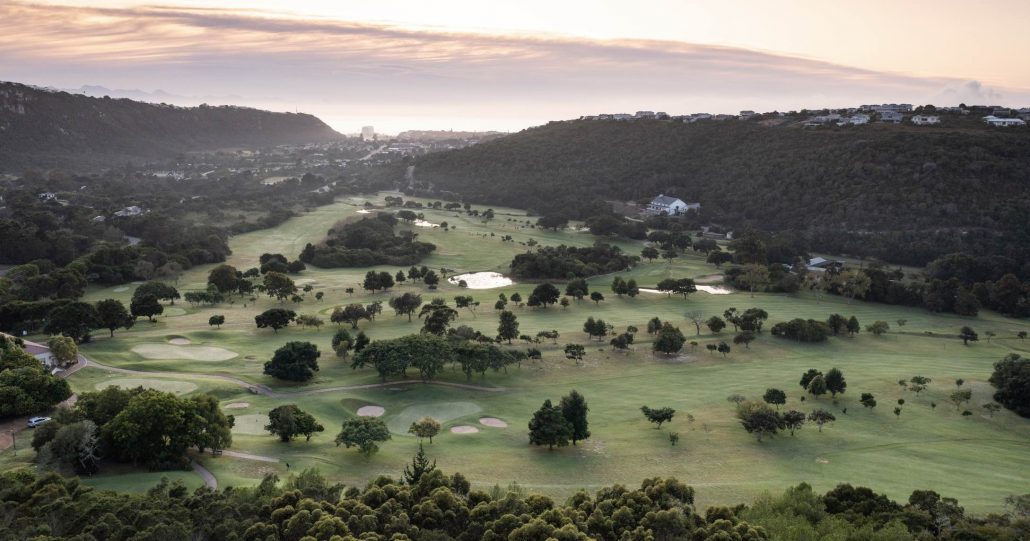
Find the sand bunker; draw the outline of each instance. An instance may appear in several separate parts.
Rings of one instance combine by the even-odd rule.
[[[488,289],[509,286],[515,284],[511,279],[499,273],[493,272],[477,272],[475,273],[468,273],[452,276],[446,280],[453,285],[458,285],[460,281],[464,280],[469,289]]]
[[[220,347],[146,343],[135,346],[130,350],[147,359],[161,360],[220,361],[224,361],[237,357],[237,353]]]
[[[258,414],[236,415],[234,425],[231,430],[233,434],[258,435],[264,435],[269,433],[264,428],[269,422],[268,413]]]
[[[177,381],[170,379],[148,378],[118,378],[98,383],[94,387],[100,391],[111,386],[116,386],[124,388],[131,388],[142,387],[150,389],[182,395],[193,391],[197,389],[197,385],[193,383],[184,381]]]
[[[437,224],[420,219],[414,220],[414,225],[417,227],[435,228],[440,227],[439,224]]]
[[[505,428],[508,426],[506,422],[500,419],[495,418],[491,417],[484,417],[479,419],[480,423],[486,426],[497,428]]]
[[[718,295],[728,294],[732,293],[732,290],[719,286],[697,285],[696,286],[697,291]],[[671,294],[668,292],[660,291],[656,289],[640,288],[639,291],[644,293],[663,294]]]
[[[359,214],[369,214],[372,212],[369,210],[365,209],[361,209],[356,212]]]
[[[123,292],[128,291],[129,287],[127,286],[118,286],[120,287],[116,287],[111,291],[118,292]]]
[[[371,406],[364,406],[360,408],[356,412],[358,416],[367,417],[381,417],[385,413],[385,409],[380,406]]]
[[[461,425],[450,428],[450,432],[457,434],[467,434],[476,433],[480,430],[473,426],[465,425]]]
[[[174,345],[189,345],[192,343],[189,339],[182,337],[176,337],[168,340],[168,343]]]
[[[228,409],[244,409],[250,407],[250,404],[246,402],[236,402],[228,404],[223,408]]]

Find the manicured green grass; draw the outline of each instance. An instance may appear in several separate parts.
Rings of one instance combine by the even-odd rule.
[[[608,299],[598,305],[588,300],[542,310],[513,307],[525,335],[556,328],[561,334],[557,344],[542,343],[544,359],[469,382],[504,390],[488,392],[419,384],[290,396],[281,400],[253,394],[228,382],[187,376],[162,378],[82,370],[71,378],[76,391],[86,391],[128,377],[171,383],[178,378],[229,403],[247,402],[247,408],[225,410],[239,417],[232,449],[280,458],[278,464],[223,456],[200,458],[224,486],[254,484],[267,472],[283,476],[300,468],[317,467],[334,480],[360,485],[380,474],[397,476],[417,447],[406,426],[422,415],[436,415],[446,427],[426,450],[445,471],[461,471],[479,488],[515,481],[534,490],[557,496],[616,483],[635,485],[648,476],[674,476],[696,487],[701,505],[744,502],[765,490],[777,491],[805,480],[823,491],[841,482],[866,485],[902,500],[914,489],[934,489],[974,511],[998,510],[1006,495],[1026,492],[1030,478],[1030,423],[1004,410],[990,419],[981,407],[993,392],[987,383],[992,363],[1011,351],[1030,354],[1030,345],[1014,336],[1027,325],[989,312],[970,318],[809,294],[694,294],[685,299],[656,294],[620,299],[610,292],[611,275],[588,281]],[[234,376],[286,393],[379,382],[372,370],[353,371],[329,349],[335,326],[327,322],[333,306],[354,302],[367,303],[407,291],[420,292],[425,300],[467,293],[482,303],[475,313],[461,309],[459,322],[493,336],[499,319],[492,307],[498,293],[528,295],[534,284],[519,284],[497,290],[464,290],[444,282],[436,293],[406,282],[389,293],[365,294],[359,285],[366,269],[309,269],[296,278],[325,293],[325,301],[284,305],[300,313],[320,313],[328,324],[319,330],[289,328],[276,333],[255,328],[253,316],[280,303],[266,297],[201,308],[177,302],[174,314],[83,346],[83,353],[100,362],[127,369]],[[527,220],[520,210],[495,208],[499,217],[489,223],[454,212],[425,210],[426,220],[458,226],[454,231],[413,227],[419,238],[437,244],[439,250],[422,263],[462,271],[506,271],[511,257],[528,249],[523,243],[591,245],[595,237],[580,231],[544,232],[510,220]],[[714,336],[704,328],[698,337],[684,313],[698,309],[708,316],[754,306],[768,310],[771,324],[796,317],[824,320],[830,313],[853,314],[865,325],[879,319],[890,322],[892,332],[880,338],[864,333],[815,345],[796,344],[763,334],[747,349],[735,345],[729,356],[711,355],[703,345],[733,338],[729,330]],[[354,214],[365,200],[353,197],[290,220],[275,229],[235,236],[229,263],[241,269],[257,266],[259,254],[280,252],[293,259],[307,242],[317,242],[335,221]],[[759,443],[741,429],[726,396],[739,393],[757,400],[769,386],[787,391],[790,409],[828,408],[839,419],[819,432],[815,426]],[[526,423],[544,399],[556,400],[575,387],[589,400],[592,437],[578,446],[549,451],[528,446]],[[385,407],[384,420],[395,434],[369,459],[332,443],[342,421],[367,403]],[[277,347],[290,340],[313,341],[323,353],[318,377],[303,386],[276,381],[261,374],[263,364]],[[327,430],[311,439],[283,444],[260,430],[268,410],[290,402],[315,415]],[[645,263],[622,275],[647,288],[665,277],[709,277],[719,271],[694,254],[672,262]],[[674,358],[652,357],[644,325],[654,315],[672,322],[701,345]],[[828,397],[801,402],[800,376],[806,369],[840,367],[848,379],[848,392],[835,403]],[[586,337],[581,326],[588,316],[601,317],[621,330],[631,324],[641,329],[633,351],[623,354]],[[360,325],[374,340],[417,332],[421,324],[385,311],[375,322]],[[963,417],[947,399],[959,377],[973,390],[972,416]],[[638,409],[644,405],[675,407],[676,419],[658,431],[646,422]],[[186,271],[175,284],[182,290],[203,288],[210,265]],[[917,397],[895,382],[918,375],[934,378],[929,389]],[[560,348],[567,343],[587,344],[588,357],[579,366],[565,358]],[[106,288],[89,291],[88,300],[117,297],[128,303],[132,289]],[[962,325],[974,326],[983,339],[967,348],[953,336]],[[178,352],[220,347],[237,355],[224,360]],[[150,484],[150,473],[120,475],[122,486]],[[485,415],[508,420],[508,428],[485,428],[477,420]],[[874,393],[880,405],[871,411],[856,400],[862,391]],[[479,427],[477,434],[455,435],[446,429],[463,423]],[[217,330],[206,324],[212,314],[225,314],[227,323]],[[463,373],[447,370],[439,379],[465,383]],[[629,253],[639,254],[640,242],[618,242]],[[176,336],[191,340],[189,347],[166,344]],[[907,400],[900,418],[892,413],[898,398]],[[668,432],[681,434],[679,446],[669,445]],[[988,344],[984,331],[998,333]]]

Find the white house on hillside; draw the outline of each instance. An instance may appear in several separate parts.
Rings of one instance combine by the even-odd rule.
[[[668,215],[675,215],[684,213],[691,210],[700,211],[700,203],[692,203],[688,204],[677,198],[660,194],[651,201],[647,207],[646,212],[657,215],[664,213]]]
[[[939,116],[931,115],[913,115],[910,120],[913,124],[920,125],[936,125],[940,123],[940,119]]]
[[[1026,122],[1018,118],[1001,118],[991,115],[987,116],[983,117],[984,122],[992,126],[999,126],[1003,127],[1014,126],[1024,126]]]

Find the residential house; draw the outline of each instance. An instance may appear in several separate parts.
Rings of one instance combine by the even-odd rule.
[[[902,122],[904,118],[904,114],[900,112],[888,110],[880,112],[880,122],[898,123]]]
[[[124,217],[138,216],[144,213],[144,211],[141,207],[135,206],[130,206],[122,209],[114,213],[115,216]]]
[[[756,114],[754,111],[750,110],[741,110],[739,116],[742,119],[748,119],[752,117]]]
[[[809,271],[824,272],[832,268],[840,269],[845,265],[842,261],[831,260],[821,257],[815,257],[807,261],[806,267]]]
[[[1018,118],[999,118],[993,115],[989,115],[982,118],[988,125],[999,127],[1020,126],[1025,126],[1025,121]]]
[[[37,359],[49,370],[59,369],[60,367],[58,362],[51,352],[48,346],[27,340],[21,339],[23,350]],[[9,337],[19,341],[19,338],[5,333],[0,333],[0,335]]]
[[[660,194],[649,203],[645,212],[656,215],[662,214],[673,215],[681,214],[691,210],[696,211],[700,210],[700,203],[692,203],[688,204],[677,198]]]
[[[651,111],[637,111],[633,116],[637,119],[654,119],[656,116],[655,112]]]
[[[936,125],[940,123],[940,119],[939,116],[933,115],[913,115],[910,120],[913,124],[918,125]]]

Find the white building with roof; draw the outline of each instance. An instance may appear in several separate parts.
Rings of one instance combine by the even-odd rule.
[[[688,211],[700,211],[700,203],[686,203],[680,199],[660,194],[649,203],[646,209],[646,213],[657,215],[664,213],[668,215],[675,215],[682,214]]]
[[[993,115],[989,115],[984,117],[983,116],[983,121],[989,125],[998,127],[1021,126],[1025,126],[1025,121],[1018,118],[1000,118]]]
[[[940,123],[940,117],[935,115],[913,115],[910,120],[913,124],[918,125],[936,125]]]

